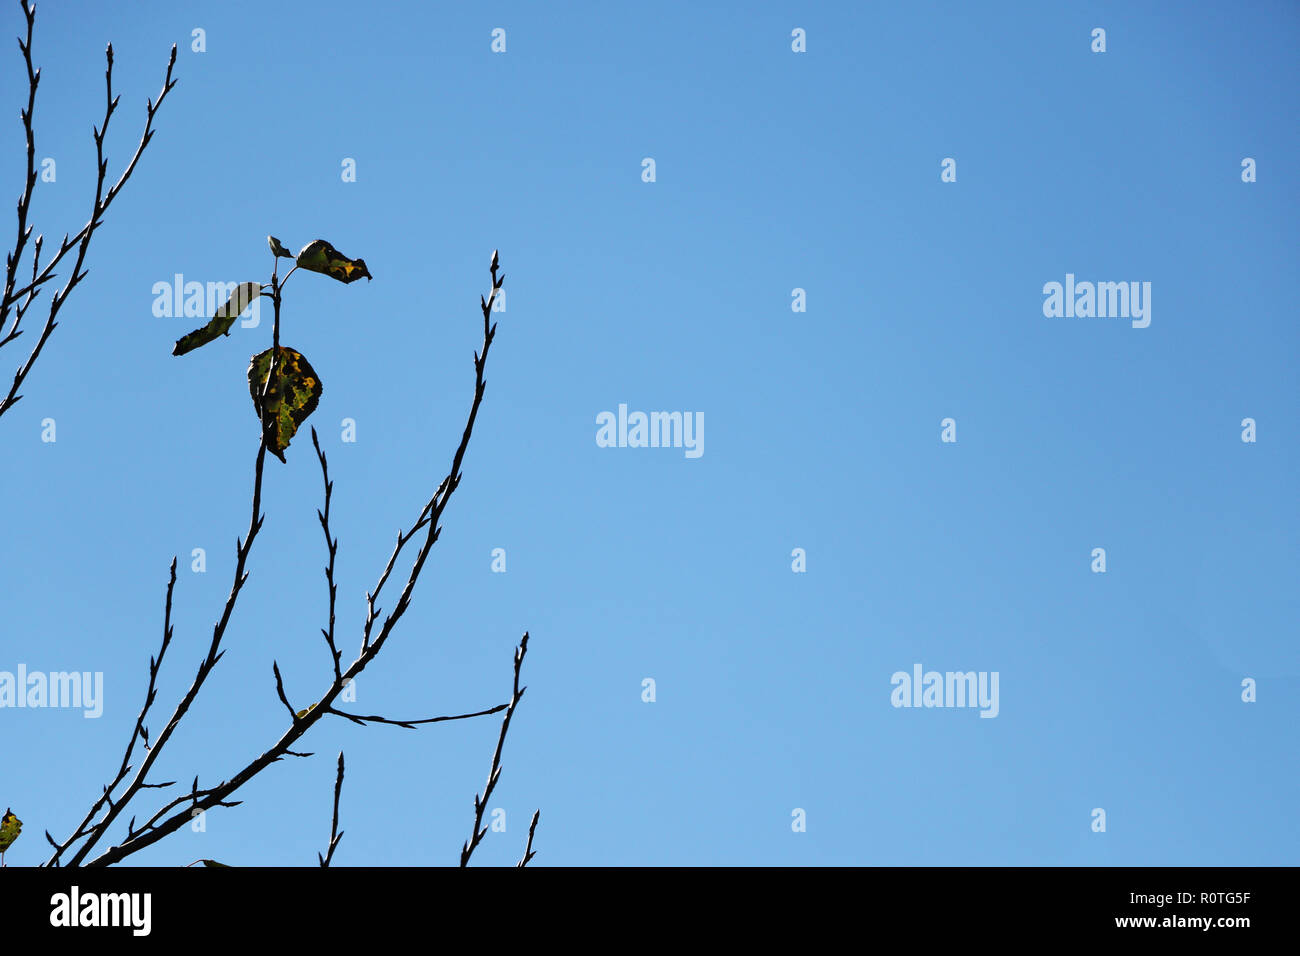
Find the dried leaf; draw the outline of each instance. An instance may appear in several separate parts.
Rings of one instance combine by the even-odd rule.
[[[20,834],[22,827],[22,822],[12,812],[8,807],[0,821],[0,853],[6,852]]]
[[[297,255],[297,265],[301,268],[327,275],[345,283],[349,283],[363,277],[368,279],[372,278],[363,259],[349,259],[324,240],[318,239],[304,246]]]
[[[267,446],[282,462],[286,460],[283,453],[300,425],[316,408],[323,390],[319,377],[302,354],[293,349],[281,346],[267,394],[265,414],[262,405],[262,395],[271,365],[272,348],[252,358],[248,371],[250,393],[259,419],[263,422]]]
[[[236,286],[226,303],[218,309],[208,324],[184,336],[175,343],[173,355],[179,356],[211,342],[223,335],[228,335],[230,329],[240,314],[257,298],[261,295],[261,284],[257,282],[245,282]]]

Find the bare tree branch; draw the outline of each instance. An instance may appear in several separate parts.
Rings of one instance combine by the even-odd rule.
[[[278,666],[278,662],[273,662],[273,672],[275,677],[277,694],[280,700],[283,704],[288,712],[291,720],[295,718],[295,712],[288,700],[283,685],[282,677]]]
[[[344,775],[344,756],[341,750],[338,759],[336,781],[334,791],[333,809],[330,840],[326,855],[322,856],[318,853],[319,865],[323,868],[329,867],[336,848],[344,833],[338,829],[339,817],[339,804]]]
[[[336,680],[341,677],[340,661],[341,655],[335,644],[335,610],[337,589],[334,578],[334,570],[338,544],[337,538],[332,537],[329,525],[329,518],[333,484],[329,477],[326,457],[320,446],[314,425],[311,430],[313,444],[320,462],[324,484],[324,505],[323,510],[318,509],[318,516],[326,539],[329,561],[325,569],[329,598],[328,629],[322,629],[330,654]]]
[[[170,621],[177,563],[175,556],[170,567],[170,576],[166,591],[163,638],[157,657],[151,656],[149,666],[149,680],[144,703],[138,716],[119,769],[112,782],[104,787],[101,796],[95,803],[69,839],[62,844],[56,843],[46,830],[46,838],[56,849],[48,865],[58,865],[59,857],[77,840],[89,834],[92,820],[106,804],[112,806],[111,794],[126,777],[132,768],[130,761],[137,740],[141,740],[145,747],[149,748],[149,731],[144,723],[157,695],[156,683],[161,664],[173,637],[173,628]]]
[[[429,552],[440,533],[439,521],[449,499],[461,480],[460,466],[466,450],[485,388],[483,373],[488,352],[495,336],[496,324],[491,322],[491,311],[506,276],[497,274],[499,266],[498,253],[494,250],[491,262],[492,290],[486,301],[481,298],[484,336],[481,352],[475,352],[474,359],[476,378],[475,395],[460,444],[453,459],[452,467],[424,508],[410,531],[405,534],[399,532],[397,545],[373,592],[367,594],[368,611],[363,633],[362,654],[369,653],[372,627],[379,612],[374,603],[389,576],[400,553],[418,530],[427,526],[428,531],[394,611],[386,618],[374,645],[381,646],[409,604],[411,593]]]
[[[356,715],[331,708],[329,712],[358,724],[373,723],[390,724],[412,729],[419,725],[454,720],[468,719],[498,713],[506,708],[508,704],[500,704],[491,708],[472,713],[412,720],[399,720],[387,718],[380,716],[370,716]]]
[[[460,866],[466,867],[473,853],[486,834],[488,828],[482,825],[483,813],[500,776],[501,768],[500,760],[505,740],[514,711],[526,688],[521,688],[519,683],[522,664],[526,654],[529,635],[526,631],[514,655],[514,671],[513,692],[511,700],[504,716],[489,775],[482,796],[475,794],[475,821],[471,839],[462,846]],[[531,832],[529,842],[531,846]]]
[[[33,116],[36,91],[39,83],[40,71],[34,69],[31,53],[35,13],[35,8],[24,2],[22,6],[26,21],[26,40],[19,38],[19,45],[24,57],[28,79],[28,100],[26,109],[20,112],[25,132],[27,165],[24,187],[17,204],[18,233],[14,249],[7,257],[5,293],[0,302],[0,333],[3,333],[9,305],[11,300],[10,295],[25,246],[32,229],[26,224],[36,180]],[[17,328],[24,307],[20,312],[8,334],[0,335],[0,348],[21,334]],[[33,262],[34,272],[39,259],[39,246],[43,237],[38,237]]]
[[[237,540],[237,557],[233,583],[220,619],[215,625],[207,656],[200,664],[195,680],[178,705],[155,743],[116,805],[110,804],[107,814],[88,829],[83,826],[85,841],[68,862],[70,866],[80,865],[90,851],[103,837],[119,813],[142,789],[146,775],[196,698],[207,678],[225,653],[220,647],[240,592],[248,576],[245,567],[254,541],[265,519],[260,510],[262,485],[266,448],[267,431],[264,426],[255,462],[251,517],[248,531],[243,541]],[[281,304],[278,284],[273,273],[274,339],[278,346]],[[47,865],[57,865],[60,852],[47,861]],[[275,370],[273,362],[267,378]],[[75,834],[70,843],[78,838]]]
[[[540,810],[535,810],[530,824],[528,838],[524,855],[516,865],[518,869],[526,867],[536,854],[532,849],[533,842],[536,828],[540,814]]]
[[[497,326],[491,322],[491,309],[504,282],[494,251],[490,268],[493,284],[491,296],[480,303],[483,314],[483,344],[474,356],[475,390],[467,420],[450,469],[424,507],[411,531],[399,535],[398,544],[374,591],[368,595],[368,611],[358,657],[345,669],[336,668],[324,695],[303,711],[293,713],[276,663],[277,693],[292,713],[291,722],[278,741],[233,776],[212,787],[200,789],[196,778],[190,792],[168,801],[138,829],[132,824],[125,840],[86,861],[90,848],[101,839],[116,817],[139,792],[154,760],[192,703],[213,667],[224,653],[219,647],[235,603],[247,575],[244,570],[251,544],[261,526],[260,495],[268,429],[265,416],[255,470],[252,519],[246,539],[238,545],[234,585],[198,675],[129,786],[98,822],[86,830],[86,839],[68,865],[110,865],[153,844],[187,824],[194,812],[239,803],[226,799],[262,770],[287,756],[302,756],[290,748],[328,713],[346,717],[356,722],[377,722],[407,725],[480,716],[499,711],[500,707],[474,714],[410,721],[346,714],[333,706],[345,688],[376,657],[411,602],[412,594],[429,552],[440,534],[439,522],[461,478],[461,466],[485,391],[484,369]],[[373,604],[402,550],[420,528],[428,528],[396,606],[372,637],[372,628],[380,612]],[[263,390],[263,410],[278,356],[281,284],[273,273],[271,286],[275,315],[273,360]],[[331,542],[325,511],[319,514]],[[325,472],[326,492],[329,496],[332,486]],[[506,709],[508,716],[518,698]],[[48,862],[58,863],[58,853]]]
[[[171,78],[178,50],[173,44],[161,92],[156,101],[148,99],[145,126],[134,154],[117,182],[105,192],[107,169],[103,146],[108,127],[120,99],[112,90],[113,49],[110,43],[106,50],[106,105],[102,124],[93,130],[97,164],[97,175],[94,201],[88,222],[72,237],[65,236],[58,249],[42,268],[39,262],[43,237],[37,237],[34,246],[31,279],[24,287],[16,288],[18,269],[31,228],[27,222],[33,190],[36,180],[33,114],[39,71],[33,68],[31,52],[35,9],[28,0],[19,0],[27,22],[26,40],[18,40],[27,68],[29,90],[27,107],[21,114],[26,136],[27,167],[25,184],[17,206],[18,234],[14,249],[7,257],[4,290],[0,302],[0,349],[22,335],[21,322],[44,283],[55,277],[54,268],[75,247],[77,253],[70,277],[64,286],[53,294],[45,324],[27,359],[17,370],[7,395],[0,399],[0,417],[21,398],[18,391],[57,325],[57,315],[71,292],[88,274],[82,268],[95,230],[102,224],[104,215],[131,175],[154,133],[153,121],[162,103],[177,81]],[[5,326],[12,309],[15,316],[6,333]]]

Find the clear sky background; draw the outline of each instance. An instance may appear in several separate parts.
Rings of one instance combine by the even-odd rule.
[[[159,642],[168,562],[180,555],[171,647],[151,725],[156,735],[193,676],[231,583],[236,538],[246,531],[258,430],[244,375],[250,356],[270,346],[269,320],[178,359],[171,344],[202,321],[153,316],[155,282],[268,280],[268,232],[295,250],[318,237],[367,262],[375,280],[347,285],[304,272],[287,286],[281,342],[305,353],[325,383],[314,423],[332,465],[341,646],[354,656],[368,588],[449,463],[469,405],[491,249],[500,248],[508,293],[464,476],[406,618],[358,685],[357,711],[409,718],[482,709],[508,697],[513,645],[531,631],[525,683],[493,805],[507,814],[475,862],[514,863],[538,806],[537,864],[1294,864],[1300,860],[1297,442],[1297,7],[1293,4],[648,4],[64,3],[38,6],[37,157],[57,160],[57,181],[38,185],[33,221],[51,242],[84,223],[93,186],[91,127],[103,113],[103,44],[113,41],[121,105],[107,139],[111,178],[129,158],[174,41],[179,82],[158,116],[156,137],[92,245],[89,268],[13,411],[0,418],[0,671],[103,671],[105,711],[0,710],[0,799],[25,821],[10,865],[45,860],[43,829],[64,838],[117,768]],[[490,763],[498,718],[408,730],[322,721],[303,743],[316,757],[276,764],[239,793],[245,802],[130,859],[141,864],[313,865],[328,836],[335,754],[347,756],[338,865],[454,864]],[[263,527],[219,666],[154,779],[215,784],[272,744],[285,726],[270,667],[278,659],[294,703],[313,701],[327,679],[320,471],[305,426],[281,463],[267,458]],[[891,674],[923,668],[1000,673],[1000,713],[891,707]],[[596,447],[596,416],[619,407],[703,413],[705,451]],[[1082,280],[1151,282],[1152,322],[1043,316],[1044,283]],[[5,209],[20,187],[23,63],[9,40],[0,63]],[[27,335],[0,353],[5,383],[45,317],[33,308]],[[21,14],[6,3],[0,35],[19,34]],[[492,548],[506,549],[507,573],[491,572]],[[807,53],[791,52],[792,29],[807,30]],[[1093,27],[1106,29],[1107,52],[1090,51]],[[1243,158],[1257,161],[1258,182],[1241,182]]]

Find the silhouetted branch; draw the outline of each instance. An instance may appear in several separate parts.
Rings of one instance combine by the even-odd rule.
[[[26,139],[27,166],[25,184],[17,206],[18,234],[14,249],[7,257],[4,289],[0,304],[0,348],[22,335],[21,322],[44,283],[55,277],[54,268],[75,247],[77,253],[70,277],[64,287],[53,294],[46,322],[26,361],[19,367],[7,395],[0,399],[0,417],[22,397],[18,392],[57,324],[57,315],[70,293],[88,273],[82,268],[94,231],[100,226],[109,207],[131,175],[153,135],[154,118],[166,96],[178,81],[171,78],[178,50],[173,44],[162,88],[157,100],[148,100],[145,126],[134,155],[116,183],[105,192],[107,169],[103,146],[108,126],[120,98],[112,92],[113,49],[110,43],[106,50],[106,105],[102,124],[93,130],[97,164],[97,176],[94,201],[88,222],[71,239],[66,235],[54,255],[41,268],[39,260],[43,238],[38,236],[34,245],[31,280],[20,288],[16,288],[18,269],[31,228],[27,222],[33,190],[36,181],[33,112],[40,71],[33,68],[31,52],[35,8],[26,0],[20,0],[27,24],[26,40],[19,40],[28,75],[28,104],[21,113]],[[4,329],[12,308],[15,315],[7,333]]]
[[[369,716],[357,715],[331,708],[329,712],[358,724],[373,723],[391,724],[414,730],[417,725],[487,716],[505,710],[508,704],[500,704],[488,709],[472,713],[412,720],[399,720],[376,716]]]
[[[460,867],[466,867],[473,853],[487,832],[487,827],[482,825],[483,813],[499,778],[501,767],[500,760],[505,740],[514,711],[526,688],[521,688],[519,683],[522,663],[526,654],[529,635],[526,631],[514,655],[514,671],[513,692],[511,700],[504,716],[489,775],[482,796],[475,794],[475,821],[471,839],[462,846]]]
[[[199,790],[196,779],[190,793],[175,798],[162,806],[138,831],[133,825],[127,839],[87,861],[86,865],[110,865],[153,844],[187,824],[195,811],[238,805],[226,799],[265,768],[287,756],[302,756],[290,748],[328,713],[346,717],[356,722],[392,723],[402,726],[479,716],[500,711],[500,707],[474,714],[410,721],[346,714],[333,707],[345,688],[377,656],[411,602],[412,593],[428,555],[441,530],[438,523],[461,478],[461,467],[485,390],[484,369],[497,326],[490,321],[490,311],[505,278],[498,275],[498,257],[494,251],[490,268],[493,282],[491,297],[481,301],[484,322],[482,347],[475,355],[475,392],[461,440],[453,456],[451,468],[424,507],[411,531],[399,536],[398,546],[368,600],[368,612],[358,656],[345,670],[336,667],[325,693],[299,715],[291,710],[277,664],[273,664],[279,696],[293,717],[278,741],[233,776],[212,787]],[[199,674],[130,785],[105,816],[93,826],[71,864],[79,864],[125,806],[137,795],[152,763],[191,704],[212,668],[224,653],[218,649],[238,593],[247,577],[244,567],[253,540],[263,521],[260,511],[261,482],[268,435],[265,417],[255,469],[253,512],[248,535],[238,548],[234,585]],[[418,529],[428,529],[396,605],[372,639],[371,630],[379,612],[372,603],[393,569],[397,557]],[[281,285],[273,273],[271,295],[275,304],[274,349],[260,408],[268,408],[265,400],[278,357]],[[520,693],[516,663],[516,697],[507,708],[507,722]],[[321,455],[328,497],[332,490]],[[330,540],[325,512],[321,511],[322,524]],[[499,762],[500,744],[493,765]]]
[[[31,227],[26,224],[36,180],[33,116],[35,97],[39,81],[40,72],[34,68],[31,56],[35,9],[25,2],[21,4],[26,20],[26,40],[19,38],[19,45],[24,57],[28,80],[28,95],[27,108],[20,113],[26,138],[26,172],[23,189],[17,205],[18,232],[14,250],[7,256],[4,298],[0,300],[0,333],[4,332],[5,320],[11,300],[12,290],[26,242],[31,233]],[[18,311],[13,326],[7,334],[0,335],[0,348],[21,334],[18,328],[27,306],[22,306]],[[43,237],[37,237],[33,260],[33,277],[34,281]]]
[[[344,756],[341,750],[338,759],[336,781],[334,791],[333,809],[330,840],[326,855],[322,856],[318,853],[319,865],[323,868],[329,867],[335,850],[344,833],[338,830],[340,797],[344,776]]]
[[[142,790],[147,774],[200,691],[208,676],[225,653],[220,647],[240,592],[248,576],[245,567],[254,541],[265,519],[260,510],[267,434],[264,426],[255,462],[254,485],[250,523],[246,536],[242,541],[237,539],[237,557],[233,583],[220,619],[215,625],[207,656],[200,664],[195,680],[180,702],[116,805],[110,804],[107,814],[88,829],[80,828],[78,833],[85,836],[85,841],[69,861],[70,866],[80,865],[90,851],[105,834],[119,813]],[[273,297],[274,309],[274,337],[278,345],[280,318],[280,299],[277,288]],[[122,848],[115,847],[100,856],[97,861]],[[54,854],[46,865],[56,865],[58,854]],[[140,841],[141,836],[127,839],[127,844]],[[219,798],[209,806],[232,804],[221,804]],[[75,835],[69,841],[69,845],[80,837]],[[173,558],[173,581],[175,563]]]
[[[283,685],[282,677],[278,666],[278,662],[273,662],[273,672],[275,677],[277,694],[280,700],[283,704],[288,712],[291,720],[295,718],[296,714],[288,700]]]
[[[326,539],[329,561],[325,569],[329,598],[328,629],[321,629],[329,650],[336,679],[341,677],[340,661],[341,653],[336,646],[334,637],[335,629],[335,610],[337,589],[334,578],[334,570],[338,544],[337,539],[331,536],[329,524],[330,507],[333,483],[329,480],[326,456],[321,449],[314,425],[311,429],[312,440],[321,466],[324,485],[324,505],[323,510],[318,509],[318,516]]]
[[[536,854],[532,849],[535,831],[540,815],[540,810],[535,810],[530,824],[528,838],[524,855],[516,865],[519,868],[526,867]]]
[[[170,568],[170,576],[166,591],[163,638],[157,657],[151,656],[149,666],[149,680],[144,703],[138,716],[119,769],[112,782],[104,787],[102,795],[95,803],[69,839],[62,844],[56,843],[46,831],[47,838],[56,851],[46,865],[58,865],[60,857],[72,843],[90,833],[93,819],[105,805],[112,806],[111,794],[132,769],[130,762],[136,740],[142,740],[147,749],[149,745],[148,730],[144,723],[157,695],[156,685],[158,674],[164,657],[173,637],[173,628],[170,621],[177,563],[174,556]]]
[[[496,324],[490,321],[492,307],[505,279],[504,274],[498,276],[499,263],[497,251],[494,250],[490,266],[492,289],[487,301],[481,297],[484,337],[481,351],[474,354],[476,377],[475,395],[460,444],[454,456],[451,469],[424,507],[410,531],[404,534],[399,531],[397,545],[375,589],[366,595],[368,611],[363,633],[362,654],[370,653],[372,626],[379,612],[374,603],[390,574],[400,553],[418,530],[428,526],[426,538],[418,553],[394,611],[385,620],[375,641],[375,647],[382,646],[392,628],[408,607],[414,586],[429,552],[440,533],[439,521],[447,503],[461,481],[460,467],[485,390],[484,370],[487,355],[495,336]]]

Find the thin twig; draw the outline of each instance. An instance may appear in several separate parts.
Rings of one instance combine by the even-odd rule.
[[[173,556],[166,593],[163,637],[160,649],[156,657],[151,656],[149,666],[149,680],[144,703],[139,713],[120,766],[112,782],[104,787],[101,797],[94,804],[72,836],[62,844],[57,844],[46,830],[46,838],[56,850],[47,865],[58,865],[60,856],[74,842],[90,832],[90,826],[95,816],[106,804],[112,804],[111,794],[132,769],[130,761],[137,740],[142,740],[145,748],[149,748],[149,732],[144,723],[157,695],[156,683],[163,659],[172,641],[173,629],[170,619],[176,575],[177,559]],[[154,786],[146,783],[141,786]]]
[[[342,711],[335,708],[329,708],[329,712],[347,719],[357,724],[376,723],[388,724],[413,729],[418,725],[488,716],[505,710],[508,704],[500,704],[491,708],[471,713],[411,720],[400,720],[387,718],[380,716],[372,716],[358,715]]]
[[[247,534],[242,541],[237,539],[237,559],[232,586],[219,621],[215,624],[207,655],[200,664],[195,680],[178,705],[152,748],[117,803],[110,806],[107,813],[84,833],[85,841],[70,860],[69,865],[80,865],[94,846],[102,839],[117,816],[139,792],[150,769],[197,696],[209,675],[224,654],[221,644],[239,595],[248,577],[245,567],[255,539],[265,519],[261,512],[261,497],[266,449],[266,430],[264,426],[255,462],[251,517]],[[280,317],[280,301],[278,295],[274,297],[274,337],[278,344]],[[149,834],[132,834],[123,845],[131,845]],[[96,858],[97,862],[123,849],[119,846],[110,849]],[[60,853],[56,853],[46,864],[55,865]],[[219,798],[207,806],[225,805]]]
[[[103,146],[108,126],[121,98],[112,92],[113,49],[110,43],[106,50],[106,107],[102,123],[92,131],[96,149],[97,175],[94,201],[88,222],[71,239],[66,235],[54,255],[38,270],[42,236],[36,239],[31,281],[21,288],[15,288],[17,271],[25,243],[32,229],[26,222],[35,180],[33,110],[39,71],[32,68],[31,43],[35,9],[27,0],[20,0],[27,22],[27,39],[18,41],[26,63],[29,82],[28,107],[21,113],[26,134],[27,180],[18,205],[18,237],[14,251],[7,257],[5,283],[0,308],[0,348],[21,335],[21,320],[44,283],[55,277],[54,268],[75,246],[77,254],[68,282],[52,296],[46,323],[26,360],[17,370],[7,395],[0,399],[0,416],[22,398],[18,391],[57,325],[57,315],[71,292],[88,274],[82,267],[95,230],[102,224],[104,215],[131,175],[154,133],[153,123],[160,106],[176,83],[172,76],[177,56],[177,46],[172,47],[162,88],[156,101],[148,99],[145,126],[134,154],[116,183],[105,192],[107,169]],[[7,333],[3,332],[10,311],[14,306],[14,320]]]
[[[332,537],[329,524],[330,508],[333,484],[329,477],[326,457],[321,449],[315,429],[312,425],[311,432],[313,442],[321,467],[324,484],[324,505],[323,510],[318,509],[318,517],[326,539],[329,560],[325,570],[329,596],[328,629],[321,629],[332,658],[332,664],[336,679],[341,677],[340,661],[341,653],[336,647],[335,638],[335,611],[337,590],[334,575],[335,562],[338,545],[337,538]]]
[[[516,865],[518,869],[526,867],[536,854],[532,849],[533,842],[536,828],[540,814],[540,810],[535,810],[530,824],[528,838],[524,855]]]
[[[475,394],[462,438],[454,456],[451,469],[426,504],[412,529],[404,535],[399,532],[397,545],[374,591],[367,594],[367,618],[363,632],[362,651],[363,656],[380,647],[409,605],[414,586],[429,552],[440,534],[439,521],[448,501],[458,486],[462,476],[460,468],[485,390],[484,372],[487,355],[495,336],[496,324],[491,322],[491,310],[505,279],[504,274],[498,276],[499,263],[498,252],[494,250],[490,266],[492,289],[486,301],[481,297],[484,337],[481,351],[474,354],[476,378]],[[427,526],[426,538],[418,553],[409,576],[393,612],[386,617],[378,635],[371,645],[371,629],[379,611],[374,604],[400,553],[417,530]]]
[[[498,741],[493,755],[492,766],[482,796],[475,794],[475,821],[471,839],[462,846],[460,866],[466,867],[474,851],[487,833],[487,827],[482,825],[483,814],[498,781],[502,769],[500,761],[505,740],[514,711],[527,687],[521,688],[519,683],[522,664],[526,654],[529,635],[526,631],[514,655],[514,676],[512,697],[503,719]]]
[[[35,10],[29,3],[23,1],[22,6],[26,21],[26,40],[19,38],[19,45],[24,57],[28,80],[28,98],[26,110],[20,111],[25,133],[27,165],[24,187],[17,205],[18,232],[14,249],[7,258],[4,298],[0,302],[0,334],[3,332],[12,290],[26,242],[32,231],[27,221],[32,196],[36,180],[33,116],[35,97],[41,72],[34,69],[32,58],[32,44]],[[17,316],[8,334],[0,336],[0,348],[22,333],[18,329],[25,306]],[[42,237],[38,237],[33,267],[39,259],[39,246]]]
[[[190,793],[178,796],[162,806],[139,829],[134,828],[125,840],[85,862],[92,866],[111,865],[153,844],[188,824],[194,812],[239,804],[226,799],[271,764],[290,756],[302,756],[290,748],[328,713],[365,721],[364,717],[343,714],[332,707],[345,688],[377,656],[410,603],[412,593],[431,548],[441,530],[438,523],[461,478],[460,469],[484,395],[486,358],[497,328],[490,320],[491,307],[504,281],[495,251],[490,266],[494,286],[490,298],[481,301],[484,337],[481,350],[475,353],[475,392],[461,439],[453,457],[451,469],[423,508],[412,531],[399,536],[399,544],[373,593],[368,596],[368,614],[359,655],[346,669],[333,676],[326,691],[300,718],[296,714],[278,741],[226,781],[200,790],[196,779]],[[139,779],[187,709],[219,655],[217,649],[235,599],[246,575],[243,569],[253,537],[261,525],[260,492],[267,431],[264,423],[255,476],[253,521],[247,541],[240,546],[235,584],[220,623],[214,631],[214,642],[196,680],[138,774]],[[370,628],[379,612],[372,603],[391,571],[398,554],[420,527],[428,530],[394,610],[386,618],[372,641]],[[116,815],[141,789],[133,782],[107,817],[96,824],[89,843],[83,846],[72,863],[81,863],[91,842],[98,840]],[[279,344],[279,289],[273,275],[273,297],[276,309],[275,346]]]
[[[333,809],[330,840],[326,856],[322,856],[318,853],[319,865],[323,868],[329,867],[336,848],[344,833],[338,829],[340,796],[344,777],[344,755],[340,750],[337,767],[337,774],[334,791]]]

